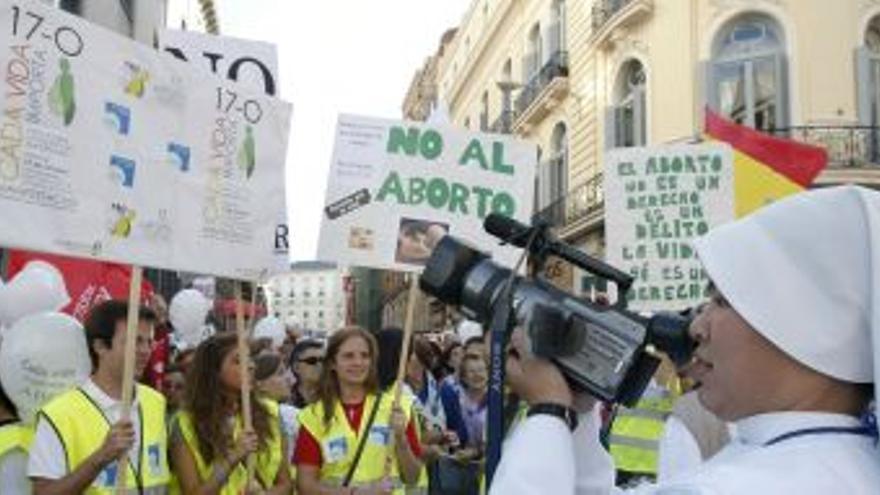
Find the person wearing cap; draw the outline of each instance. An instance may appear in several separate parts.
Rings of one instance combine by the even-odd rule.
[[[743,219],[717,228],[695,242],[696,250],[712,282],[710,301],[691,326],[691,335],[697,345],[689,372],[700,384],[698,395],[702,404],[721,419],[736,423],[736,436],[719,453],[694,470],[657,485],[647,483],[627,492],[641,494],[753,494],[875,494],[880,492],[880,456],[874,424],[867,415],[880,367],[880,192],[848,185],[803,193],[776,202]],[[612,461],[599,444],[597,417],[592,399],[573,395],[560,371],[550,363],[524,354],[507,362],[510,384],[532,405],[531,415],[510,437],[490,491],[494,494],[583,493],[615,493]],[[511,343],[524,353],[523,337],[515,332]],[[574,416],[572,407],[585,413]]]

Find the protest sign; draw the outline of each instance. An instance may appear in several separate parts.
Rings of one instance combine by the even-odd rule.
[[[733,167],[730,147],[720,144],[615,149],[606,154],[604,178],[607,250],[606,259],[610,264],[634,276],[635,282],[628,296],[631,308],[644,311],[677,310],[703,301],[707,280],[690,242],[713,227],[734,219]]]
[[[252,89],[273,96],[277,96],[279,75],[277,51],[275,45],[266,42],[180,30],[165,29],[160,30],[158,40],[161,49],[181,60],[190,62],[194,65],[199,65],[222,77],[239,83],[239,87]]]
[[[501,135],[476,133],[458,129],[415,123],[345,115],[339,118],[319,242],[318,258],[344,262],[352,265],[406,271],[422,269],[438,239],[447,233],[466,240],[483,250],[491,252],[500,263],[512,266],[521,250],[499,246],[499,241],[483,232],[482,223],[488,214],[497,212],[528,224],[532,211],[536,150],[534,146]]]
[[[6,86],[0,104],[0,206],[0,245],[81,257],[205,273],[241,279],[256,279],[278,268],[278,257],[287,258],[286,249],[275,249],[285,244],[286,231],[279,231],[277,219],[284,216],[284,164],[291,106],[262,94],[245,90],[167,55],[35,1],[5,2],[0,14],[1,31],[0,66]]]

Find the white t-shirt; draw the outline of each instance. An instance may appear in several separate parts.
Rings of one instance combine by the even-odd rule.
[[[287,447],[286,458],[287,462],[291,461],[299,430],[299,426],[298,415],[300,410],[293,406],[288,404],[279,404],[279,409],[281,428],[287,442]]]
[[[41,416],[37,424],[35,436],[31,449],[27,472],[30,478],[60,479],[69,474],[66,464],[66,454],[60,438],[56,433],[54,427]],[[115,424],[120,418],[122,407],[121,401],[111,398],[98,387],[90,378],[80,388],[98,407],[111,424]],[[136,471],[140,468],[138,464],[141,440],[140,415],[136,393],[132,403],[131,419],[135,433],[135,443],[129,454],[129,458]]]
[[[24,450],[18,449],[14,449],[0,457],[0,494],[23,495],[28,495],[32,494],[30,481],[27,477],[28,454]]]

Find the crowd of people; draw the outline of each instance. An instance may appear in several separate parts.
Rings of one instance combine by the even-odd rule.
[[[136,347],[135,373],[141,378],[134,392],[129,419],[122,419],[122,384],[128,303],[111,299],[94,306],[83,325],[92,365],[92,375],[81,385],[51,400],[39,412],[33,427],[19,422],[13,402],[0,390],[0,493],[31,494],[113,493],[121,475],[132,493],[232,494],[333,493],[478,493],[481,478],[486,410],[486,361],[480,336],[461,343],[452,335],[417,336],[411,343],[401,387],[395,387],[403,339],[403,330],[390,327],[374,334],[357,327],[342,328],[325,340],[298,337],[292,332],[279,348],[268,339],[248,342],[248,362],[241,362],[234,330],[220,331],[192,349],[173,350],[163,374],[148,373],[154,335],[169,330],[163,303],[140,307]],[[242,366],[251,379],[249,429],[242,408]]]
[[[455,334],[417,335],[407,347],[401,328],[386,328],[374,334],[356,326],[338,329],[325,341],[291,337],[277,349],[268,340],[253,341],[242,355],[234,331],[221,331],[192,349],[175,352],[160,383],[136,384],[130,416],[125,419],[121,402],[128,303],[110,300],[94,306],[83,325],[93,370],[87,381],[51,400],[39,411],[34,426],[19,422],[14,404],[0,388],[0,492],[18,494],[114,493],[121,476],[131,494],[472,494],[615,493],[623,489],[642,494],[813,493],[876,493],[880,488],[880,460],[874,411],[876,350],[880,326],[880,272],[865,269],[880,264],[880,194],[857,188],[837,188],[792,197],[708,234],[695,244],[710,278],[708,302],[700,308],[688,331],[696,346],[693,359],[682,369],[663,365],[638,404],[630,408],[610,407],[572,389],[556,365],[532,355],[521,329],[512,333],[507,364],[506,448],[494,480],[487,486],[484,463],[487,411],[487,348],[481,335],[460,342]],[[155,328],[168,325],[160,306],[141,308],[138,316],[135,369],[144,382]],[[813,235],[816,224],[835,235],[818,241]],[[243,390],[249,390],[249,408],[243,408]]]

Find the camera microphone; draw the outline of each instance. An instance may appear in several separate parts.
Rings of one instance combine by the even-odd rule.
[[[528,248],[531,253],[541,256],[552,254],[584,268],[604,278],[616,281],[622,293],[626,293],[633,281],[633,277],[611,266],[594,259],[577,249],[556,239],[549,230],[549,224],[543,223],[529,226],[509,217],[495,213],[491,213],[485,218],[483,226],[485,231],[507,243],[520,248]],[[537,229],[539,231],[530,246],[529,241]]]
[[[491,213],[485,219],[483,225],[485,231],[490,234],[514,246],[522,248],[526,247],[531,236],[535,229],[541,227],[529,226],[509,217],[496,213]],[[540,238],[535,240],[540,243]]]

